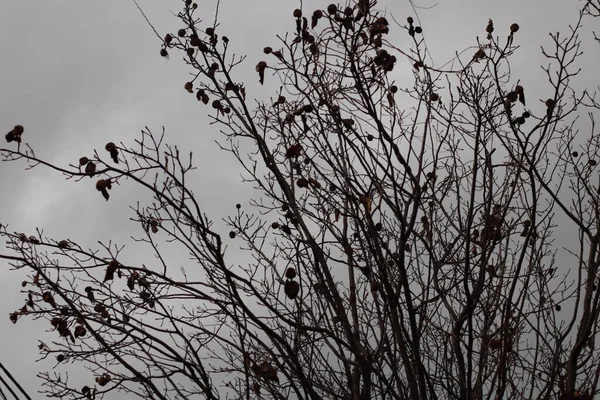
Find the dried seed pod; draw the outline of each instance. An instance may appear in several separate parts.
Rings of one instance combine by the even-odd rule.
[[[91,303],[93,303],[95,302],[95,298],[92,287],[88,286],[83,290],[87,293],[87,296]]]
[[[232,239],[234,239],[236,237],[236,233],[234,231],[230,231],[229,233],[229,237]]]
[[[409,16],[407,19],[408,24],[411,25],[412,25],[414,21],[412,17]]]
[[[113,142],[110,142],[105,145],[105,149],[109,152],[112,159],[115,163],[118,163],[119,162],[118,157],[118,150],[116,146]]]
[[[74,337],[76,338],[85,336],[87,332],[84,326],[76,326],[74,330]]]
[[[92,178],[95,173],[96,169],[96,166],[94,162],[90,161],[86,164],[85,173],[87,174]]]
[[[160,53],[161,57],[168,58],[169,56],[168,52],[165,48],[161,48]]]
[[[307,188],[308,186],[308,180],[305,178],[298,178],[296,182],[297,186],[301,188]]]
[[[56,358],[57,362],[59,362],[59,363],[65,360],[66,356],[62,354],[58,354]]]
[[[434,93],[432,92],[429,97],[429,98],[431,102],[435,102],[439,100],[439,95],[436,93]]]
[[[81,157],[79,160],[79,165],[82,166],[86,165],[89,161],[90,160],[86,157]]]
[[[68,240],[62,240],[58,242],[58,248],[61,249],[65,249],[69,247],[69,243]]]
[[[108,263],[103,282],[107,282],[109,280],[113,280],[114,278],[114,274],[117,270],[119,266],[119,264],[116,260],[112,260]]]
[[[190,35],[190,46],[195,47],[199,47],[202,45],[202,41],[200,39],[197,35],[198,34],[194,34]],[[188,55],[192,56],[194,51],[192,48],[192,54],[191,54],[188,52]],[[190,49],[187,50],[189,51]]]
[[[296,18],[301,18],[302,16],[302,11],[299,9],[295,9],[293,12],[293,17]]]
[[[193,93],[193,83],[188,81],[184,85],[184,89],[189,93]]]
[[[520,28],[518,24],[516,23],[514,23],[510,25],[510,32],[512,33],[516,33],[519,29]]]
[[[164,38],[164,41],[167,45],[171,43],[173,38],[171,34],[166,34]]]
[[[261,366],[256,366],[256,365],[252,367],[253,371],[262,378],[270,381],[274,381],[279,383],[279,379],[277,375],[277,371],[269,362],[265,361],[259,365]]]
[[[56,304],[54,299],[51,293],[49,292],[44,292],[42,296],[43,301],[49,304],[54,308],[56,308]]]
[[[289,147],[286,152],[285,155],[286,158],[296,158],[300,156],[302,150],[302,146],[299,143],[295,143],[295,144]]]
[[[493,22],[490,18],[486,27],[486,32],[489,34],[491,34],[494,30]]]
[[[421,34],[423,30],[422,29],[420,26],[416,26],[418,27],[415,27],[414,31],[416,32],[414,33]]]
[[[489,343],[489,347],[494,350],[497,350],[501,348],[502,344],[502,339],[490,339]]]
[[[381,286],[379,282],[377,281],[371,281],[370,284],[370,288],[373,293],[378,292],[381,288]]]
[[[313,178],[309,178],[308,181],[308,183],[314,187],[314,188],[319,189],[323,186],[318,182],[318,181]]]
[[[21,125],[15,125],[12,131],[11,131],[15,137],[21,136],[24,132],[24,127]]]
[[[518,95],[516,92],[512,91],[508,93],[506,97],[507,101],[511,102],[512,103],[516,102],[518,99]]]
[[[107,374],[105,374],[95,379],[98,384],[103,387],[107,385],[110,381],[111,380],[111,376]]]
[[[545,104],[547,108],[546,117],[547,115],[548,120],[552,117],[553,111],[555,107],[556,104],[554,100],[552,99],[547,99],[545,102]]]
[[[284,288],[285,294],[292,300],[296,298],[299,292],[300,288],[300,287],[299,283],[295,281],[290,280],[285,282]]]
[[[96,183],[96,187],[97,191],[102,191],[106,190],[107,186],[107,183],[105,179],[99,179]]]
[[[264,61],[260,61],[257,65],[255,69],[259,74],[259,81],[261,84],[261,86],[264,82],[264,73],[267,66],[267,63]]]
[[[313,29],[317,26],[318,22],[319,19],[322,18],[323,14],[321,10],[315,10],[311,18],[311,29]]]
[[[290,267],[289,269],[288,267],[285,274],[286,278],[291,280],[295,278],[297,275],[296,271],[294,268]]]
[[[178,30],[177,35],[180,37],[185,37],[186,33],[186,29],[183,28]]]
[[[330,4],[327,8],[327,12],[331,15],[333,15],[337,13],[337,6],[334,4]]]
[[[525,106],[526,105],[525,102],[524,90],[523,86],[519,85],[518,84],[515,88],[515,92],[518,94],[518,98],[521,103]]]

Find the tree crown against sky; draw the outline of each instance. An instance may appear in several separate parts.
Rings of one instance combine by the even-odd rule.
[[[15,268],[29,271],[23,287],[25,305],[9,315],[15,324],[28,317],[39,320],[42,356],[56,361],[58,372],[81,364],[89,373],[73,379],[58,373],[41,373],[44,394],[63,398],[97,398],[128,395],[152,399],[199,398],[398,399],[591,398],[598,392],[599,356],[595,349],[600,301],[598,285],[600,211],[597,161],[600,157],[594,117],[598,110],[593,81],[583,90],[577,89],[582,44],[599,40],[580,31],[600,15],[600,3],[591,0],[577,3],[581,11],[569,30],[551,34],[552,45],[543,48],[548,95],[541,98],[512,71],[511,60],[518,55],[521,20],[503,26],[482,20],[481,35],[449,62],[436,66],[426,46],[427,26],[421,27],[415,16],[401,20],[385,14],[375,1],[362,0],[314,9],[292,10],[292,30],[264,52],[254,67],[252,82],[238,74],[249,62],[230,50],[230,41],[214,16],[185,0],[173,33],[157,35],[162,43],[156,57],[182,58],[193,74],[180,85],[210,115],[212,128],[223,134],[216,148],[239,162],[244,180],[257,193],[248,204],[239,204],[223,224],[210,218],[193,183],[194,175],[211,168],[188,151],[168,143],[168,129],[144,128],[138,138],[109,141],[100,150],[82,149],[82,158],[58,165],[37,157],[24,120],[5,135],[4,162],[51,169],[88,188],[91,196],[111,203],[132,186],[144,189],[133,209],[134,243],[152,254],[152,263],[125,256],[127,247],[110,242],[92,250],[71,239],[15,231],[3,225],[0,233],[9,243],[0,256]],[[273,89],[270,100],[255,100],[252,93],[262,85]],[[396,46],[395,35],[407,35],[412,42],[409,48]],[[399,70],[412,72],[408,85],[394,79]],[[557,240],[559,229],[569,231],[569,246]]]

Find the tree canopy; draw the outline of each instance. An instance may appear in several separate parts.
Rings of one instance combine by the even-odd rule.
[[[43,393],[51,397],[87,400],[129,395],[150,399],[474,399],[591,399],[599,392],[600,354],[595,349],[599,319],[600,209],[598,117],[597,80],[581,91],[572,82],[582,69],[596,67],[581,64],[582,45],[599,47],[597,36],[581,32],[585,24],[598,23],[600,1],[581,1],[579,15],[567,31],[551,34],[552,46],[542,48],[548,95],[541,98],[513,73],[511,61],[519,52],[520,20],[504,27],[482,20],[481,35],[444,65],[433,64],[425,41],[426,29],[409,16],[402,21],[385,14],[375,0],[354,0],[313,10],[293,9],[290,32],[268,47],[254,68],[254,83],[240,81],[240,69],[248,69],[248,61],[230,51],[230,39],[214,17],[191,0],[184,0],[178,16],[179,29],[159,36],[158,58],[183,58],[193,76],[181,85],[207,114],[223,139],[214,147],[240,164],[244,182],[256,190],[250,204],[240,204],[225,222],[228,232],[217,227],[190,184],[201,168],[211,167],[169,141],[168,129],[144,128],[138,137],[108,141],[104,149],[81,149],[82,158],[59,165],[38,157],[28,139],[27,120],[10,128],[0,152],[5,165],[47,168],[90,188],[90,195],[115,202],[115,194],[133,187],[144,188],[145,197],[132,207],[133,239],[156,257],[153,265],[131,263],[120,257],[124,244],[107,243],[91,249],[67,239],[0,226],[7,245],[0,257],[29,276],[22,284],[25,304],[9,316],[15,324],[23,318],[39,319],[41,355],[55,358],[60,372],[74,365],[90,369],[86,382],[69,380],[65,372],[41,373]],[[249,87],[258,84],[274,88],[269,101],[256,99]],[[400,69],[412,72],[410,85],[399,84],[393,76]],[[396,46],[391,32],[409,36],[411,48]],[[557,229],[567,230],[574,244],[557,241]],[[178,250],[179,258],[165,252],[165,245]],[[571,265],[557,265],[559,251]]]

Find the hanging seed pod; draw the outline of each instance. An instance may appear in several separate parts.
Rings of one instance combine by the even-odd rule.
[[[305,178],[301,178],[297,179],[296,183],[299,188],[307,188],[308,186],[308,180]]]
[[[106,374],[96,378],[96,382],[101,386],[103,387],[107,385],[110,381],[111,379],[110,375]]]
[[[517,101],[518,99],[518,95],[516,92],[512,91],[507,94],[506,98],[508,102],[513,103]]]
[[[107,180],[103,179],[101,179],[97,181],[96,186],[97,191],[100,191],[105,199],[108,200],[109,196],[107,189],[108,185]]]
[[[95,298],[92,287],[88,286],[83,290],[87,293],[87,296],[91,303],[93,303],[95,302]]]
[[[300,287],[299,283],[295,281],[290,280],[285,283],[284,288],[285,294],[292,300],[296,298],[299,292],[300,288]]]
[[[86,175],[87,174],[92,178],[96,170],[96,166],[93,161],[89,161],[86,166],[85,171]]]
[[[166,48],[165,50],[164,48],[162,49],[160,49],[160,56],[165,58],[169,58],[169,53]]]
[[[81,337],[85,336],[87,332],[84,326],[76,326],[74,330],[74,334],[75,338]]]
[[[14,136],[17,137],[21,136],[24,132],[24,127],[21,125],[15,125],[12,131],[11,131]]]
[[[287,269],[285,274],[286,278],[291,280],[295,278],[297,275],[296,270],[293,268],[291,267]]]
[[[512,33],[516,33],[519,29],[520,28],[518,24],[516,23],[514,23],[510,25],[510,32]]]
[[[81,157],[79,160],[79,165],[82,166],[86,165],[89,161],[90,160],[86,157]]]
[[[103,283],[114,279],[114,274],[117,270],[119,266],[119,264],[116,260],[112,260],[108,263]]]
[[[296,158],[300,156],[302,150],[302,146],[298,143],[296,143],[288,148],[285,154],[286,159],[287,158]]]
[[[54,308],[56,308],[56,304],[52,295],[50,292],[44,292],[42,296],[43,301],[49,304]]]
[[[337,13],[337,6],[334,4],[330,4],[327,8],[327,12],[331,15],[333,15]]]
[[[105,145],[106,152],[107,151],[109,152],[112,159],[115,163],[118,163],[119,162],[118,157],[118,150],[116,146],[113,142],[110,142]]]
[[[257,65],[255,69],[259,74],[259,82],[262,84],[260,85],[264,84],[264,75],[267,64],[265,61],[260,61]]]

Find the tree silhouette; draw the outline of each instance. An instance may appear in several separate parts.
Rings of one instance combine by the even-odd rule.
[[[201,22],[197,4],[187,0],[178,16],[182,27],[162,38],[161,57],[183,56],[195,77],[182,85],[208,112],[225,139],[220,148],[240,162],[247,181],[261,193],[227,220],[231,232],[218,232],[187,184],[194,178],[194,160],[164,141],[165,131],[154,133],[147,127],[133,144],[108,142],[105,149],[64,168],[39,159],[27,142],[26,120],[7,133],[3,159],[52,169],[89,186],[88,175],[104,198],[133,184],[145,189],[153,204],[136,207],[134,221],[143,228],[141,242],[156,254],[157,266],[129,265],[120,260],[121,246],[86,249],[73,241],[1,230],[9,245],[0,258],[31,273],[23,283],[26,305],[9,316],[14,323],[27,316],[51,323],[50,344],[41,341],[40,352],[60,363],[78,363],[92,370],[96,382],[70,382],[59,374],[42,373],[44,394],[59,398],[92,399],[117,390],[150,399],[216,398],[335,399],[590,399],[599,392],[600,354],[595,351],[600,308],[600,293],[597,289],[600,260],[600,189],[597,182],[600,143],[593,120],[600,107],[592,92],[575,90],[570,83],[580,69],[582,23],[600,15],[600,2],[583,1],[578,19],[567,34],[551,34],[553,47],[543,49],[549,86],[542,99],[511,73],[510,59],[518,51],[519,25],[499,26],[482,20],[482,37],[442,68],[428,63],[423,29],[410,17],[400,23],[383,14],[374,0],[353,0],[346,6],[330,5],[323,10],[293,10],[293,33],[265,51],[252,76],[262,85],[281,84],[270,102],[256,102],[235,75],[248,64],[228,51],[229,39],[215,26]],[[193,261],[193,268],[179,269],[160,252],[159,242],[170,242]],[[411,65],[414,78],[409,88],[390,81],[393,72]],[[575,246],[567,249],[555,240],[558,223],[577,238]],[[392,31],[411,36],[412,48],[403,51],[387,39]],[[228,243],[248,255],[246,265],[232,265]],[[567,252],[572,268],[555,265],[558,251]]]

